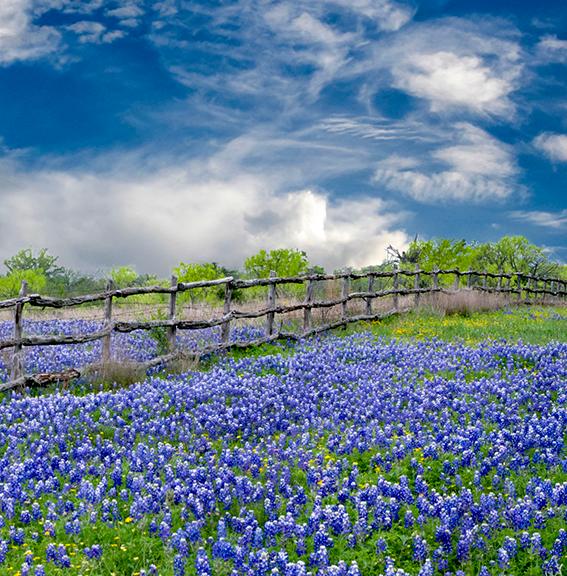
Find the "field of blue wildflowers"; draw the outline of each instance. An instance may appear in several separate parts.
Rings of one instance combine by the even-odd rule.
[[[128,388],[77,396],[67,391],[33,397],[14,394],[0,398],[0,574],[27,576],[70,574],[99,575],[356,576],[393,575],[552,575],[567,571],[567,342],[554,341],[541,345],[487,341],[471,344],[464,341],[378,339],[368,332],[341,337],[333,336],[304,342],[282,354],[221,360],[205,371],[154,375]],[[28,367],[36,369],[78,365],[101,353],[95,346],[29,354]],[[114,344],[141,360],[155,353],[151,339],[134,335]],[[58,329],[83,330],[81,325]]]

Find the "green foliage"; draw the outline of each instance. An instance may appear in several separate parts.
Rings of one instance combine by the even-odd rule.
[[[401,252],[390,246],[389,254],[394,262],[404,269],[413,269],[417,263],[422,270],[445,269],[458,268],[463,271],[470,269],[495,273],[501,271],[506,273],[517,272],[539,276],[560,275],[561,267],[550,259],[543,248],[530,243],[528,239],[522,236],[504,236],[499,241],[479,244],[469,243],[464,240],[436,239],[426,241],[415,239],[406,250]]]
[[[256,254],[247,258],[244,264],[245,270],[248,276],[256,278],[265,278],[269,277],[271,271],[275,271],[277,277],[295,276],[307,273],[309,268],[309,264],[306,253],[302,251],[294,249],[275,249],[268,252],[262,249]]]
[[[474,253],[474,264],[480,269],[495,272],[501,271],[506,272],[520,272],[537,276],[555,275],[559,273],[559,265],[551,261],[542,248],[530,243],[524,236],[506,236],[494,243],[488,243],[478,246]]]
[[[22,281],[26,281],[28,285],[27,290],[28,293],[36,293],[40,292],[45,288],[47,280],[44,274],[41,270],[19,270],[17,269],[3,277],[0,277],[0,298],[9,298],[17,296],[19,293]]]
[[[135,284],[139,276],[132,266],[122,266],[114,268],[110,271],[110,275],[112,280],[114,284],[117,288],[123,288],[131,286]]]
[[[32,249],[21,249],[17,254],[3,261],[8,270],[9,274],[19,271],[27,271],[32,270],[40,273],[48,279],[52,279],[60,275],[64,272],[64,268],[57,265],[58,257],[49,254],[46,248],[41,249],[37,255],[33,254]]]
[[[155,341],[157,349],[157,355],[165,355],[169,350],[169,342],[167,328],[160,326],[151,328],[147,333]],[[150,315],[150,320],[158,321],[167,320],[167,315],[163,311],[158,309],[156,312]]]
[[[227,270],[216,263],[181,263],[173,269],[173,274],[177,277],[179,282],[187,283],[205,280],[214,280],[227,276]],[[180,294],[179,299],[182,301],[188,299],[193,303],[200,301],[205,301],[211,303],[217,303],[224,298],[224,285],[217,288],[203,288],[193,289]]]

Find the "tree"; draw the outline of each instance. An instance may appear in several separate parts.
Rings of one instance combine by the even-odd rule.
[[[193,282],[203,280],[215,280],[227,276],[226,269],[214,262],[210,263],[181,263],[173,269],[173,274],[177,277],[179,282]],[[216,301],[221,298],[224,291],[224,286],[219,289],[213,290],[203,288],[195,289],[188,291],[189,297],[192,303],[201,300]],[[183,292],[181,298],[186,297]]]
[[[53,279],[63,274],[64,268],[57,265],[58,257],[49,254],[46,248],[41,249],[37,255],[33,254],[32,250],[30,248],[21,250],[16,254],[3,262],[10,274],[16,271],[31,270],[40,272],[49,280]]]
[[[294,249],[275,249],[268,252],[263,249],[256,254],[247,258],[244,264],[246,272],[250,277],[261,278],[269,277],[271,271],[274,271],[278,277],[296,276],[307,273],[309,267],[309,263],[305,252]]]
[[[496,242],[479,245],[475,252],[474,264],[477,268],[493,272],[502,272],[506,273],[519,272],[536,276],[545,276],[557,274],[559,270],[558,264],[550,260],[543,248],[530,243],[528,239],[522,236],[505,236]]]
[[[46,285],[46,276],[39,270],[15,270],[4,277],[0,277],[0,298],[10,298],[18,296],[22,281],[27,281],[27,293],[37,293],[42,291]]]
[[[114,268],[110,271],[110,275],[112,280],[114,284],[117,288],[123,288],[131,286],[135,284],[139,276],[132,266],[122,266],[120,267]]]

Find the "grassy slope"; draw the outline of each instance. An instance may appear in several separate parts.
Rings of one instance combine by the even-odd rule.
[[[349,326],[345,334],[366,329],[379,336],[390,338],[410,338],[423,339],[435,337],[446,340],[463,339],[466,343],[475,344],[487,339],[516,341],[520,340],[527,343],[542,344],[555,340],[567,341],[567,308],[530,306],[490,312],[478,312],[467,315],[450,315],[446,316],[426,311],[413,312],[403,315],[390,317],[382,321]]]

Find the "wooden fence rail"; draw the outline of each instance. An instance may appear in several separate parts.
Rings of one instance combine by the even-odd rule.
[[[355,322],[381,319],[389,315],[409,310],[400,306],[400,297],[413,295],[413,307],[419,305],[422,295],[430,293],[455,294],[463,290],[516,295],[516,302],[529,302],[531,298],[544,298],[549,295],[562,300],[567,294],[567,281],[559,278],[545,278],[519,273],[496,273],[454,269],[426,271],[417,268],[413,270],[373,271],[362,273],[346,272],[335,274],[317,274],[289,277],[277,277],[272,273],[269,278],[251,279],[237,279],[229,277],[214,280],[183,283],[172,276],[170,286],[153,286],[116,289],[109,283],[106,290],[99,293],[67,298],[56,298],[27,293],[27,285],[23,282],[18,297],[0,301],[0,309],[14,308],[13,338],[0,340],[0,349],[13,348],[10,370],[10,382],[0,383],[0,392],[34,381],[34,375],[24,375],[23,351],[24,347],[78,344],[102,340],[102,363],[111,362],[111,338],[113,332],[126,333],[138,330],[166,329],[169,352],[140,365],[149,367],[170,361],[184,354],[176,345],[177,331],[221,327],[221,341],[201,349],[199,354],[235,348],[252,346],[282,338],[295,339],[317,334]],[[39,336],[23,334],[23,306],[58,309],[78,306],[96,302],[104,302],[104,323],[100,329],[86,334]],[[177,295],[191,290],[224,286],[224,302],[222,315],[208,320],[181,320],[176,317]],[[113,318],[113,300],[148,294],[169,294],[168,313],[165,319],[145,321],[118,321]],[[230,339],[232,321],[244,319],[256,319],[265,317],[265,336],[251,341],[236,341]],[[266,305],[255,310],[240,310],[233,307],[234,291],[250,289],[255,287],[267,287]],[[306,284],[305,298],[300,302],[289,304],[277,304],[277,286]],[[275,316],[303,310],[303,329],[298,333],[276,330]],[[341,281],[341,297],[317,301],[314,296],[317,285],[330,281]],[[312,324],[312,310],[325,309],[340,305],[339,319],[316,327]],[[373,311],[373,300],[391,296],[392,310],[379,313]],[[349,314],[349,302],[361,299],[364,303],[364,314]],[[367,279],[366,291],[350,291],[354,282]],[[376,279],[391,279],[391,288],[375,289]],[[449,281],[441,283],[441,277],[448,277]]]

